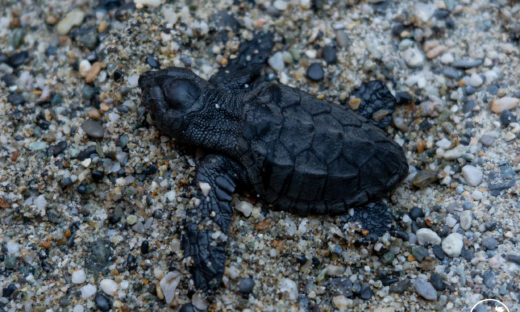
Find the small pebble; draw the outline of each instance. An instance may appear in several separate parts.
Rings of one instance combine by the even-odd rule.
[[[172,302],[173,298],[174,298],[176,289],[182,277],[182,274],[176,271],[174,272],[169,272],[160,280],[159,284],[164,295],[165,300],[168,305]]]
[[[470,77],[469,81],[470,85],[476,88],[481,86],[483,82],[483,80],[481,76],[475,73],[473,73]]]
[[[419,263],[423,261],[428,254],[428,250],[425,248],[421,246],[413,246],[411,250],[411,252],[412,254]]]
[[[254,280],[250,278],[243,278],[245,279],[241,279],[238,283],[239,290],[243,295],[247,295],[251,293],[254,287]]]
[[[253,205],[250,203],[246,201],[239,201],[235,208],[243,214],[246,218],[250,216],[252,212],[253,208]]]
[[[25,99],[21,94],[17,93],[10,93],[7,97],[7,101],[12,104],[11,105],[15,106],[19,106],[24,104],[25,103]]]
[[[290,279],[284,278],[286,279],[281,280],[279,284],[279,290],[280,292],[285,294],[286,298],[293,301],[297,299],[298,297],[298,287],[296,283]]]
[[[80,288],[81,296],[82,300],[83,299],[93,296],[96,292],[96,286],[89,284],[88,284]]]
[[[287,8],[287,2],[283,0],[275,0],[273,3],[273,5],[277,10],[281,11],[285,11]]]
[[[445,255],[442,249],[441,245],[435,245],[432,247],[432,251],[435,256],[440,260],[442,261],[445,257]]]
[[[84,12],[78,9],[71,11],[65,15],[65,17],[57,24],[56,28],[59,35],[64,35],[68,34],[71,29],[75,26],[76,26],[80,25],[83,21],[85,14]]]
[[[466,211],[461,212],[460,217],[460,225],[462,229],[467,230],[471,227],[472,217],[472,213],[470,210],[466,210]]]
[[[403,52],[402,56],[406,63],[410,68],[413,68],[421,66],[424,62],[424,55],[419,49],[412,47],[410,48],[409,48]]]
[[[439,235],[430,229],[426,228],[422,228],[418,230],[417,229],[416,234],[417,240],[420,245],[430,244],[435,245],[437,245],[441,243],[441,238],[438,236]]]
[[[482,170],[479,168],[471,165],[467,165],[462,168],[462,174],[467,184],[471,186],[477,186],[481,183],[483,176]]]
[[[104,129],[101,123],[97,121],[89,119],[83,123],[82,128],[88,136],[95,139],[99,139],[103,138],[104,134]]]
[[[440,291],[444,291],[446,287],[445,283],[444,283],[442,278],[441,275],[440,275],[436,273],[432,273],[430,277],[430,281],[432,285],[436,290]]]
[[[29,54],[27,51],[20,51],[22,52],[15,53],[10,56],[7,61],[7,62],[11,67],[16,68],[20,66],[26,62],[28,60]]]
[[[101,293],[97,293],[95,297],[95,303],[97,308],[102,311],[108,311],[110,310],[112,306],[112,302],[106,297],[102,294]]]
[[[108,295],[115,295],[117,291],[118,287],[118,284],[114,281],[110,279],[102,279],[100,283],[100,287],[103,292]]]
[[[158,69],[160,68],[160,64],[157,59],[153,55],[149,55],[148,57],[147,55],[146,61],[149,66],[154,69]]]
[[[307,70],[307,76],[310,80],[315,81],[319,81],[323,79],[324,75],[324,71],[320,63],[314,63],[310,65]]]
[[[416,220],[418,218],[424,218],[425,215],[423,210],[419,207],[414,207],[409,211],[409,215],[412,220]]]
[[[72,274],[71,279],[72,283],[76,284],[80,284],[86,281],[86,274],[84,270],[82,269],[75,271]]]
[[[161,4],[161,0],[133,0],[137,8],[140,8],[144,6],[155,7],[159,7]]]
[[[85,78],[85,82],[88,83],[92,83],[96,78],[101,70],[102,66],[103,65],[99,62],[95,62],[90,68],[86,74]]]
[[[467,69],[479,66],[483,64],[483,59],[461,59],[463,60],[456,61],[452,63],[452,66],[459,69]]]
[[[515,109],[518,105],[520,101],[520,99],[515,97],[503,97],[501,98],[496,98],[491,101],[491,111],[495,113],[501,113],[506,110],[510,110]]]
[[[417,278],[414,282],[414,286],[416,293],[426,300],[435,301],[437,300],[437,292],[433,286],[432,285],[432,284],[422,278]]]
[[[337,61],[337,56],[336,49],[334,46],[330,45],[327,45],[322,48],[322,56],[326,63],[330,65],[331,64],[335,64]]]
[[[453,233],[449,235],[442,241],[442,249],[445,254],[451,257],[457,257],[460,255],[463,245],[463,237],[461,234],[457,233]]]
[[[515,115],[509,110],[503,110],[500,116],[500,121],[503,128],[507,127],[512,123],[516,122],[517,121]]]
[[[280,51],[279,51],[275,53],[268,59],[268,63],[270,67],[279,72],[284,70],[285,67],[283,57],[283,53]]]
[[[487,237],[483,239],[482,240],[482,246],[487,250],[494,250],[498,247],[499,243],[495,238],[491,237]]]

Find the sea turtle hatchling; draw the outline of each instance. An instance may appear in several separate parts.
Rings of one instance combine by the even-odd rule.
[[[184,256],[197,288],[206,291],[215,289],[220,285],[225,267],[225,248],[232,215],[231,200],[237,186],[251,187],[268,205],[301,215],[318,214],[341,214],[356,206],[362,206],[383,196],[396,186],[407,174],[408,167],[402,148],[386,136],[384,131],[351,110],[297,89],[271,82],[262,81],[258,78],[273,46],[272,34],[260,34],[240,46],[238,56],[207,81],[185,68],[171,68],[143,73],[139,79],[143,104],[147,107],[154,124],[162,133],[181,142],[203,148],[211,152],[198,164],[195,182],[198,186],[200,203],[196,208],[188,209],[182,236]],[[367,88],[377,97],[395,99],[381,82],[379,88]]]

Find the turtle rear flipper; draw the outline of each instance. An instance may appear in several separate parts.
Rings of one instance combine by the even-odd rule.
[[[210,78],[209,82],[218,87],[232,91],[237,91],[246,90],[260,74],[265,65],[273,47],[273,33],[261,33],[255,35],[252,40],[241,44],[239,48],[237,57],[229,61],[228,65],[219,69],[219,71]]]
[[[198,168],[196,182],[201,188],[198,197],[201,201],[197,208],[188,209],[182,239],[182,247],[188,267],[197,288],[203,291],[208,292],[218,288],[221,283],[225,267],[225,247],[227,243],[227,237],[230,227],[232,212],[231,202],[236,183],[240,180],[240,175],[243,170],[240,166],[224,156],[216,155],[207,155]]]

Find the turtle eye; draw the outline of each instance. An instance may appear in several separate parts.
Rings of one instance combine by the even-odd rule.
[[[199,98],[200,94],[200,88],[194,83],[188,80],[182,79],[172,79],[166,81],[163,85],[163,89],[166,100],[171,108],[176,109],[188,108]]]

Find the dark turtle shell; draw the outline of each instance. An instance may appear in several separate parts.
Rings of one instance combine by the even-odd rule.
[[[320,100],[312,95],[290,87],[273,83],[263,83],[255,88],[243,98],[242,136],[239,140],[238,148],[239,160],[247,170],[249,179],[255,191],[276,207],[303,215],[346,212],[349,207],[361,205],[383,196],[400,182],[408,172],[408,166],[402,148],[396,143],[387,137],[383,131],[349,109],[324,100]]]

